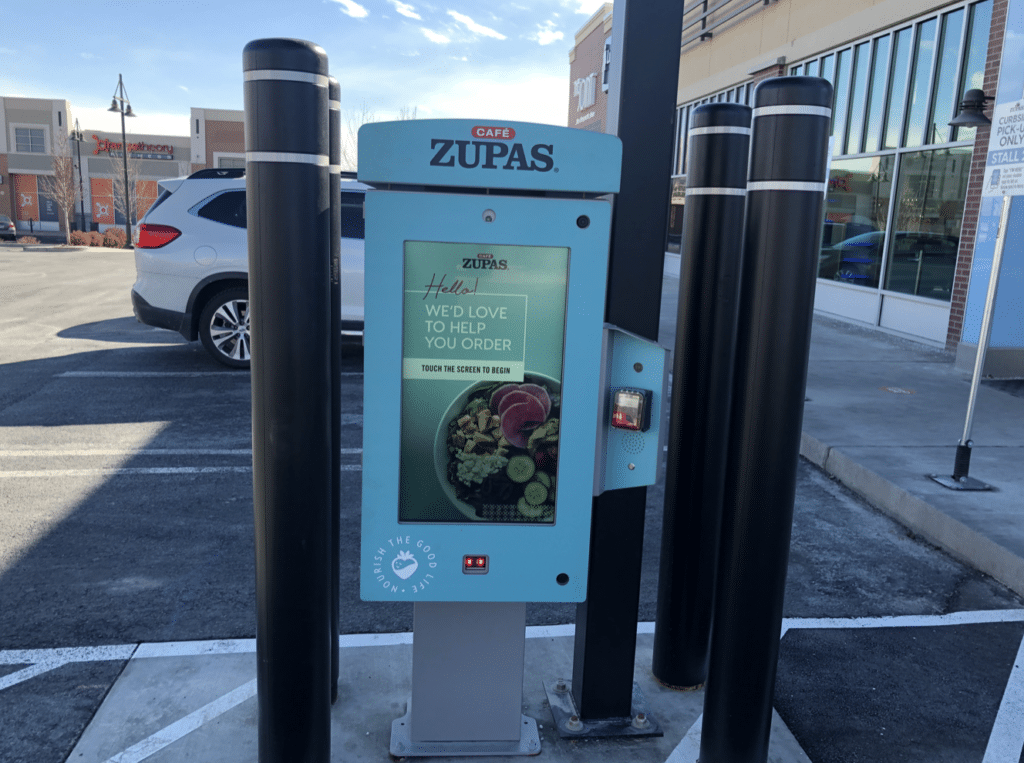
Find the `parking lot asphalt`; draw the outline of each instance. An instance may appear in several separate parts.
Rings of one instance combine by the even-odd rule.
[[[134,275],[130,252],[110,250],[36,251],[0,246],[0,640],[0,760],[15,762],[142,760],[253,760],[255,747],[254,642],[255,623],[248,374],[218,367],[197,344],[135,323],[127,297]],[[825,471],[801,461],[775,705],[772,760],[1020,762],[1024,745],[1024,605],[1018,595],[872,507]],[[410,606],[358,602],[357,564],[362,407],[361,353],[355,350],[344,360],[343,496],[341,609],[343,656],[341,699],[334,709],[334,760],[386,760],[391,722],[403,713],[409,692]],[[541,724],[542,757],[553,760],[695,760],[702,692],[680,693],[659,686],[649,674],[663,490],[649,490],[635,676],[666,732],[660,739],[600,742],[563,740],[555,733],[540,682],[571,673],[574,605],[530,605],[524,710]],[[824,335],[845,330],[823,319]],[[810,390],[824,383],[812,366]],[[671,303],[662,312],[671,325]]]

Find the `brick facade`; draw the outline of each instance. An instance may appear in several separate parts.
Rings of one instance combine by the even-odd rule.
[[[951,308],[946,340],[946,349],[955,350],[959,344],[964,322],[967,295],[973,263],[974,247],[977,229],[990,133],[990,127],[978,127],[976,134],[968,183],[956,270],[951,296]],[[1008,0],[993,0],[992,17],[983,88],[985,95],[995,95],[997,86],[1008,4]],[[992,113],[990,104],[986,109],[986,116],[991,117]]]

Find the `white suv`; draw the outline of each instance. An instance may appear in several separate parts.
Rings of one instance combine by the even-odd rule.
[[[138,225],[135,255],[137,278],[131,293],[134,312],[139,322],[180,332],[189,342],[198,339],[216,360],[234,368],[248,368],[250,359],[248,293],[248,264],[244,170],[237,169],[201,170],[187,177],[159,181],[159,196]],[[364,193],[370,187],[345,177],[341,181],[342,215],[341,278],[341,315],[343,339],[361,339],[363,324],[364,227],[362,210]]]

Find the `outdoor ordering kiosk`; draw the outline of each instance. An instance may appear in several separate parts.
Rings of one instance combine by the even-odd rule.
[[[359,132],[359,180],[374,187],[366,195],[362,536],[360,586],[363,601],[415,601],[412,698],[407,715],[394,723],[390,751],[395,755],[536,754],[540,745],[534,720],[521,713],[525,602],[581,602],[586,598],[592,498],[596,491],[654,483],[664,391],[664,350],[604,324],[612,194],[618,191],[622,145],[615,136],[546,125],[473,120],[413,120],[365,125]]]

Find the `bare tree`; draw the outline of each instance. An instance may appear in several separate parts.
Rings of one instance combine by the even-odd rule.
[[[53,176],[40,177],[40,190],[52,199],[57,205],[62,215],[66,244],[70,244],[70,219],[73,214],[77,197],[77,185],[75,181],[73,161],[68,133],[62,129],[54,131],[51,149]]]
[[[129,152],[127,156],[128,194],[127,193],[129,209],[125,209],[126,201],[123,158],[110,156],[112,168],[111,176],[112,180],[113,202],[115,210],[124,216],[133,225],[137,222],[138,216],[137,190],[140,171],[140,161]],[[132,242],[128,242],[129,247]]]
[[[345,171],[353,171],[357,169],[358,147],[358,130],[362,125],[379,121],[377,116],[364,101],[359,111],[349,110],[346,114],[341,129],[341,145],[340,149],[341,169]]]
[[[370,109],[364,101],[359,111],[349,110],[346,115],[341,130],[341,169],[347,171],[353,171],[357,169],[358,150],[358,130],[363,125],[380,121],[376,113]],[[402,121],[417,119],[417,107],[402,107],[399,112],[398,119]]]

